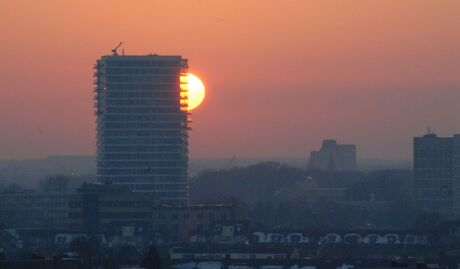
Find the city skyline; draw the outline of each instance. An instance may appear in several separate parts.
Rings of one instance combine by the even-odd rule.
[[[15,1],[0,3],[0,12],[2,52],[0,56],[0,129],[0,159],[32,158],[60,154],[92,154],[96,153],[95,128],[92,105],[92,63],[100,55],[107,54],[120,41],[125,41],[124,50],[130,54],[182,54],[194,62],[189,70],[202,78],[208,89],[204,104],[194,111],[190,145],[190,158],[267,157],[306,157],[325,138],[335,138],[346,143],[357,144],[362,158],[411,159],[411,137],[423,134],[428,126],[441,137],[459,132],[460,120],[456,119],[460,81],[457,64],[460,59],[460,18],[456,15],[460,2],[408,1],[403,2],[369,1],[284,2],[268,1],[261,2],[199,1],[185,5],[163,1],[152,3],[143,0],[136,5],[126,5],[120,1],[68,5],[57,1],[52,5]],[[253,17],[261,12],[267,15]]]

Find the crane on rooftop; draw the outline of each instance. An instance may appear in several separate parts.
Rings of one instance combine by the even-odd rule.
[[[123,42],[120,42],[115,48],[110,51],[112,51],[112,55],[117,56],[118,55],[117,50],[119,48],[122,46]]]

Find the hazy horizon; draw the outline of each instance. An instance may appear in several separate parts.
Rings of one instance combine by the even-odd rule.
[[[232,163],[236,166],[243,166],[271,161],[296,166],[302,165],[301,166],[305,167],[310,158],[309,156],[301,157],[278,156],[256,157],[249,157],[227,156],[229,157],[211,158],[190,158],[190,162],[206,162],[224,164]],[[381,166],[385,168],[403,167],[413,161],[410,159],[393,159],[371,158],[362,158],[358,157],[357,160],[358,169],[367,169],[370,164],[371,167],[376,165],[377,167]],[[71,163],[79,159],[88,160],[86,159],[93,158],[96,162],[96,154],[92,155],[51,155],[25,159],[0,159],[0,163],[31,162],[54,161],[61,161],[69,160]],[[220,168],[227,168],[225,167],[217,167]]]
[[[55,175],[61,175],[84,178],[89,181],[95,181],[96,175],[96,155],[60,155],[56,156],[48,156],[44,158],[32,159],[0,160],[0,184],[14,183],[27,186],[33,186],[39,183],[44,178]],[[189,159],[189,175],[193,177],[208,169],[215,170],[225,170],[238,167],[241,168],[268,162],[277,162],[290,167],[307,168],[308,158],[284,158],[280,157],[250,158],[228,157],[230,158],[206,159]],[[358,159],[357,166],[358,170],[363,171],[370,171],[394,169],[411,169],[411,161],[406,160]]]
[[[449,136],[460,131],[458,109],[460,79],[458,65],[460,61],[460,2],[419,0],[405,1],[226,1],[196,1],[180,4],[176,1],[141,1],[128,5],[123,1],[70,3],[58,1],[41,2],[21,1],[0,2],[0,40],[2,47],[0,54],[0,159],[25,159],[53,155],[86,155],[95,153],[95,118],[93,114],[93,63],[123,40],[125,54],[180,54],[189,60],[190,70],[202,78],[207,87],[207,97],[201,107],[194,111],[190,143],[190,158],[198,159],[238,157],[261,158],[275,156],[300,158],[319,148],[324,138],[335,138],[339,143],[358,144],[358,158],[412,159],[412,137],[423,135],[428,127],[440,136]]]

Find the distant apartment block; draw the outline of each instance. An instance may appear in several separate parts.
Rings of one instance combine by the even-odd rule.
[[[452,137],[439,137],[435,134],[429,133],[421,137],[414,137],[413,143],[414,177],[415,198],[416,206],[421,210],[440,213],[443,216],[448,217],[454,215],[459,215],[460,211],[460,135],[455,135]]]
[[[312,151],[310,155],[310,162],[309,164],[310,168],[315,169],[331,171],[347,171],[356,170],[357,163],[356,150],[356,145],[348,144],[339,144],[334,140],[328,139],[323,141],[321,149],[318,151]]]
[[[188,134],[187,87],[185,77],[187,73],[187,60],[179,56],[162,56],[158,55],[132,56],[119,55],[101,56],[95,67],[95,106],[97,118],[97,175],[98,181],[120,185],[137,192],[148,192],[154,194],[163,204],[184,204],[188,202]]]

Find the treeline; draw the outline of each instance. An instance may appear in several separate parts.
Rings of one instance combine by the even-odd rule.
[[[12,183],[0,182],[0,193],[9,193],[32,192],[71,192],[75,191],[85,182],[90,182],[94,181],[92,177],[56,174],[44,177],[38,181],[38,184],[34,187],[22,185],[17,183]]]
[[[289,167],[275,162],[269,162],[243,167],[237,167],[229,169],[219,170],[205,170],[191,179],[191,195],[193,202],[200,203],[205,202],[209,202],[213,203],[235,198],[246,203],[255,203],[272,199],[276,191],[285,188],[290,188],[305,178],[305,171],[300,168]]]
[[[347,188],[347,200],[358,201],[374,200],[383,201],[391,201],[401,199],[411,199],[412,193],[412,170],[383,170],[367,172],[358,171],[342,172],[332,172],[313,170],[308,170],[289,166],[274,162],[269,162],[250,166],[219,170],[206,170],[191,179],[191,195],[194,202],[219,202],[225,199],[234,198],[246,203],[257,203],[261,201],[272,201],[277,198],[280,191],[287,191],[291,188],[297,188],[302,182],[309,182],[320,188]]]
[[[413,226],[418,213],[413,207],[412,198],[412,170],[384,170],[365,172],[361,171],[339,172],[332,172],[302,169],[271,162],[243,167],[220,170],[212,170],[204,171],[191,179],[191,197],[195,203],[213,203],[233,201],[238,201],[246,207],[249,218],[254,226],[262,228],[327,228],[344,229],[360,227],[382,227],[405,228]],[[313,200],[306,194],[302,195],[305,190],[312,189],[330,188],[345,189],[345,194],[342,200],[326,199]]]

